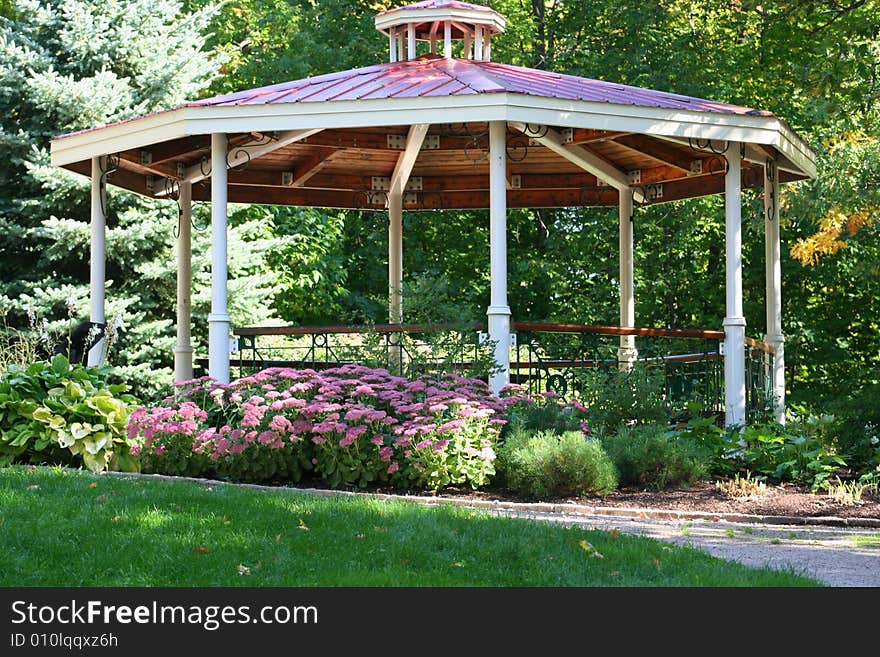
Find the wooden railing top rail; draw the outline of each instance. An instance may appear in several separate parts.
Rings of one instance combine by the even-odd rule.
[[[512,322],[512,327],[519,331],[554,332],[586,333],[641,336],[713,339],[723,340],[725,336],[723,331],[692,329],[672,329],[627,327],[596,325],[566,324],[535,322]]]
[[[234,334],[239,336],[276,335],[306,335],[318,333],[333,334],[352,334],[373,332],[382,333],[419,333],[440,330],[463,330],[476,331],[485,330],[485,324],[375,324],[356,326],[281,326],[259,327],[238,327],[233,329]],[[569,333],[587,333],[611,335],[628,335],[637,336],[691,338],[723,340],[725,336],[723,331],[691,329],[673,329],[629,327],[535,322],[512,322],[512,330],[519,331]],[[764,343],[754,341],[756,346]]]

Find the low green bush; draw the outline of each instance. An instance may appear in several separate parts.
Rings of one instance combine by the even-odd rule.
[[[138,400],[124,393],[126,385],[108,385],[107,379],[111,371],[109,367],[87,367],[70,364],[64,356],[56,355],[51,362],[36,362],[24,368],[11,364],[0,376],[0,466],[19,461],[84,466],[95,472],[108,468],[116,470],[137,471],[138,459],[129,452],[136,442],[125,435],[130,410]]]
[[[654,424],[620,426],[616,433],[605,436],[602,440],[605,449],[618,470],[621,485],[642,487],[658,490],[670,487],[690,484],[708,477],[713,455],[700,444],[670,430],[666,425]]]
[[[520,429],[509,434],[499,452],[499,465],[511,490],[531,498],[559,497],[573,495],[605,495],[615,491],[617,484],[617,477],[614,466],[599,441],[586,438],[581,431],[571,431],[560,434],[550,431],[531,432]]]
[[[730,437],[733,460],[756,475],[779,481],[789,481],[810,486],[814,491],[822,489],[826,483],[839,474],[847,465],[845,459],[835,452],[834,448],[824,444],[817,435],[804,435],[800,432],[796,433],[776,423],[751,424]]]
[[[823,406],[823,410],[831,419],[832,445],[837,453],[841,455],[855,474],[864,474],[872,471],[880,465],[880,382],[860,386],[850,390],[846,394],[831,400]],[[808,420],[812,415],[796,408],[800,416],[806,415]]]
[[[587,410],[578,400],[568,404],[558,400],[553,393],[545,393],[534,400],[530,399],[524,402],[511,405],[507,410],[506,416],[508,423],[505,432],[525,431],[529,432],[550,431],[561,434],[570,431],[580,431],[584,434],[589,434],[591,430],[587,423]]]
[[[637,363],[629,370],[595,368],[578,371],[578,386],[581,396],[581,400],[589,411],[590,425],[597,435],[613,434],[620,425],[633,423],[644,424],[668,421],[669,413],[664,396],[664,385],[662,374]]]

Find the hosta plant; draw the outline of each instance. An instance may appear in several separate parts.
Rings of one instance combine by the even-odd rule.
[[[126,386],[107,384],[110,369],[71,365],[63,355],[56,355],[51,362],[37,362],[25,368],[13,366],[0,375],[0,465],[19,460],[82,465],[95,472],[107,469],[134,471],[138,470],[138,460],[129,450],[136,443],[125,435],[129,412],[138,400],[124,393]]]

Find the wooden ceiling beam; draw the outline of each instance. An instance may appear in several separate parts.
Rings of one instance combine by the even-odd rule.
[[[691,173],[691,162],[704,158],[704,154],[694,153],[690,154],[668,143],[662,142],[644,135],[630,134],[614,137],[613,142],[631,151],[648,157],[664,165],[678,169],[685,173]]]
[[[572,138],[569,143],[575,145],[581,145],[591,143],[609,141],[614,139],[622,135],[632,134],[612,131],[578,128],[572,130]]]
[[[301,129],[272,134],[272,139],[267,142],[263,134],[248,135],[249,141],[240,144],[232,143],[227,154],[227,163],[230,169],[239,164],[246,164],[257,159],[261,156],[272,152],[319,132],[319,129]],[[200,163],[186,168],[181,175],[164,180],[157,181],[155,195],[160,196],[167,194],[167,190],[171,189],[175,183],[185,181],[192,183],[200,181],[210,176],[210,170]],[[232,155],[232,162],[228,161]],[[241,154],[241,158],[237,156]],[[237,162],[240,158],[241,162]]]
[[[313,177],[325,168],[332,163],[334,155],[338,152],[336,149],[327,148],[323,148],[305,160],[301,163],[294,165],[292,181],[289,186],[296,187],[303,187]]]
[[[347,191],[364,190],[371,190],[373,177],[361,175],[317,173],[301,185],[285,184],[283,171],[247,170],[230,171],[228,175],[228,184],[236,186],[272,187],[300,187],[308,189],[343,190]],[[511,174],[512,181],[517,185],[511,189],[531,189],[535,190],[578,189],[597,187],[597,180],[593,175],[585,174]],[[488,175],[466,175],[464,176],[418,176],[422,192],[473,191],[488,191],[489,179]]]
[[[534,133],[527,124],[517,123],[511,123],[510,125],[532,139],[539,143],[620,191],[628,191],[632,189],[628,175],[595,153],[583,146],[566,144],[559,133],[552,128],[544,127]],[[640,191],[636,189],[633,193],[636,200],[640,202],[643,198]]]

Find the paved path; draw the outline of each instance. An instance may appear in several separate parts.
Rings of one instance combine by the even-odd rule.
[[[877,529],[812,526],[796,526],[719,522],[668,520],[558,513],[525,512],[503,509],[493,513],[590,528],[609,530],[614,529],[700,549],[720,558],[738,561],[748,566],[787,569],[813,578],[835,587],[880,587],[880,533]]]

